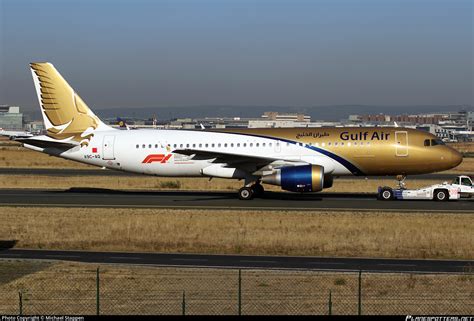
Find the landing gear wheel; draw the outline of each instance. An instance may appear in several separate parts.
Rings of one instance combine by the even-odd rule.
[[[384,187],[380,192],[379,197],[381,200],[389,201],[387,200],[392,200],[394,198],[394,194],[392,189],[388,187]]]
[[[250,200],[253,198],[254,192],[252,188],[248,187],[244,187],[240,189],[239,189],[238,193],[240,201],[241,200]]]
[[[434,200],[439,201],[445,201],[449,200],[449,196],[447,190],[436,190],[434,194]]]
[[[264,187],[260,184],[256,184],[252,186],[253,192],[254,197],[259,197],[263,196],[264,192]]]

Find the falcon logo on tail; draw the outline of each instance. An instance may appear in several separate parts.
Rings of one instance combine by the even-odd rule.
[[[87,146],[92,136],[94,136],[93,131],[97,129],[100,125],[107,127],[88,107],[75,91],[69,85],[51,63],[44,63],[31,63],[30,65],[43,117],[47,131],[47,136],[57,140],[65,141],[72,140],[78,142],[82,146]]]

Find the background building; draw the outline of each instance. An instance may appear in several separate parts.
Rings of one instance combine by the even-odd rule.
[[[23,115],[20,111],[20,107],[16,106],[0,105],[0,128],[7,130],[23,130]]]

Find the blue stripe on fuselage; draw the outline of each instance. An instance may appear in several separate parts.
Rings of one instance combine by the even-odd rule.
[[[350,162],[342,157],[324,149],[308,145],[303,143],[305,148],[307,148],[320,153],[331,158],[341,164],[345,167],[354,175],[361,176],[366,176],[360,169]],[[239,133],[226,132],[216,131],[211,131],[214,132],[225,133],[230,134],[243,135],[263,138],[277,140],[297,145],[300,143],[287,139],[269,136],[255,134]]]

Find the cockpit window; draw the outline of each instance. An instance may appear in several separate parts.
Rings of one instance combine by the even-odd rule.
[[[431,139],[431,146],[441,145],[445,145],[443,141],[440,139]]]

